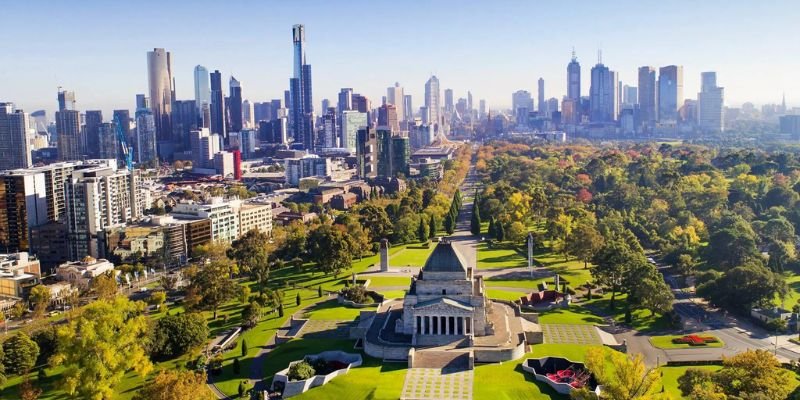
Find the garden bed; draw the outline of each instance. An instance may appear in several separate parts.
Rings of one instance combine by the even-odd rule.
[[[301,360],[291,362],[287,368],[276,373],[270,390],[282,393],[282,398],[289,398],[303,393],[312,388],[326,384],[336,377],[347,374],[352,367],[359,367],[362,363],[362,358],[360,354],[347,353],[340,351],[327,351],[320,353],[306,356]],[[302,363],[306,363],[311,366],[311,374],[308,378],[295,380],[290,378],[294,368]]]
[[[677,335],[655,336],[649,339],[652,345],[657,348],[664,349],[700,348],[716,348],[723,347],[724,343],[717,337],[709,335],[688,334],[690,335]]]

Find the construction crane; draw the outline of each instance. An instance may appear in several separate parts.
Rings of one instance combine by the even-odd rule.
[[[122,151],[128,171],[132,171],[133,169],[132,152],[130,147],[128,146],[126,137],[122,128],[122,122],[117,114],[114,118],[116,132]]]

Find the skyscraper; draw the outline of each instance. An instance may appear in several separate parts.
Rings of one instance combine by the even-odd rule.
[[[194,69],[194,88],[196,105],[199,113],[201,113],[204,105],[211,105],[211,97],[209,77],[209,72],[204,66],[198,65]]]
[[[353,104],[352,100],[353,90],[352,88],[342,88],[339,93],[338,98],[337,109],[339,113],[353,109]]]
[[[171,54],[162,48],[156,48],[152,51],[147,53],[150,102],[150,107],[152,111],[155,122],[157,138],[160,141],[167,141],[172,139],[171,118],[171,110],[174,92],[173,79],[171,68]]]
[[[388,128],[391,132],[396,133],[400,131],[399,123],[398,118],[398,114],[395,105],[391,104],[383,104],[378,110],[378,125],[379,129],[384,128]]]
[[[537,100],[538,104],[537,105],[537,110],[540,116],[544,116],[546,113],[547,107],[545,103],[545,97],[544,80],[540,77],[537,83],[537,94],[538,92]]]
[[[719,133],[724,131],[724,120],[723,116],[724,98],[724,88],[717,86],[716,72],[703,72],[701,75],[701,91],[698,95],[698,108],[697,112],[698,126],[701,131],[711,133]]]
[[[590,120],[593,122],[602,122],[606,123],[615,121],[618,113],[617,106],[617,92],[618,84],[617,73],[611,70],[603,64],[601,57],[598,57],[598,63],[591,69],[590,100]]]
[[[622,103],[630,105],[634,105],[638,104],[638,87],[634,86],[624,85],[622,92]]]
[[[454,105],[453,90],[448,88],[444,90],[444,109],[446,114],[452,114],[454,109]]]
[[[227,138],[225,115],[226,115],[225,108],[224,95],[222,91],[221,78],[222,78],[221,74],[217,69],[214,72],[210,74],[211,92],[211,105],[210,109],[211,123],[211,134],[220,134],[223,138]]]
[[[427,116],[423,116],[423,123],[436,126],[437,127],[441,123],[440,118],[441,106],[440,95],[440,86],[439,79],[433,74],[425,84],[425,99],[424,103],[427,111]]]
[[[139,163],[146,163],[151,161],[157,159],[156,142],[156,126],[155,117],[151,110],[147,109],[139,109],[136,113],[136,135],[137,139],[135,147],[135,160]]]
[[[135,142],[135,138],[131,135],[130,124],[130,114],[129,110],[113,110],[113,122],[121,124],[122,130],[123,135],[128,145],[131,146]]]
[[[658,120],[662,122],[670,121],[675,123],[678,119],[678,109],[683,103],[683,81],[682,66],[671,65],[659,68],[658,89]]]
[[[118,152],[119,146],[116,133],[116,127],[115,123],[101,123],[98,127],[98,152],[97,157],[103,159],[118,159]],[[122,123],[127,124],[127,120]]]
[[[404,95],[403,100],[404,120],[408,121],[412,121],[414,118],[414,114],[412,100],[412,96],[410,95]]]
[[[62,110],[55,113],[57,138],[59,159],[64,161],[71,160],[78,160],[83,158],[83,149],[81,145],[81,139],[80,116],[78,110]]]
[[[657,117],[656,100],[656,72],[654,68],[649,66],[643,66],[638,69],[638,88],[639,118],[646,130],[650,130],[654,125]]]
[[[231,76],[229,83],[230,92],[229,93],[229,105],[230,131],[235,132],[240,132],[243,127],[242,98],[241,85],[235,77]]]
[[[467,94],[467,109],[470,114],[472,113],[473,109],[473,97],[471,91],[468,91]]]
[[[387,103],[395,106],[397,114],[398,120],[402,121],[407,120],[405,113],[404,102],[404,88],[399,85],[399,82],[396,82],[394,86],[387,88]]]
[[[581,93],[581,82],[580,65],[576,57],[575,52],[573,48],[571,60],[567,67],[567,99],[576,101],[576,103],[580,101]]]
[[[294,62],[293,69],[293,75],[290,81],[290,121],[295,142],[300,144],[305,148],[309,149],[313,148],[314,139],[313,137],[314,129],[313,104],[311,74],[311,66],[306,63],[305,50],[305,30],[303,24],[295,24],[292,29]]]
[[[32,165],[32,160],[30,144],[27,133],[29,122],[28,114],[21,110],[15,110],[13,103],[6,103],[0,102],[0,170],[23,168],[28,168]]]
[[[136,94],[136,110],[143,108],[150,108],[150,102],[148,97],[144,94]]]
[[[512,112],[518,119],[524,115],[527,119],[527,113],[533,111],[533,99],[529,91],[523,90],[518,90],[512,94]]]
[[[59,88],[58,97],[59,111],[70,110],[76,110],[75,105],[76,101],[75,97],[75,93],[71,91],[64,91]]]
[[[341,147],[348,149],[351,152],[355,152],[359,130],[367,128],[369,124],[366,113],[350,110],[342,112],[341,123],[341,130],[342,134],[341,141]]]
[[[98,110],[87,110],[85,116],[84,132],[83,133],[86,143],[86,155],[91,158],[98,157],[100,150],[100,140],[99,136],[100,134],[99,129],[103,121],[102,111]]]
[[[242,110],[243,126],[250,128],[254,128],[254,104],[247,100],[242,101]],[[270,103],[265,103],[268,105]]]

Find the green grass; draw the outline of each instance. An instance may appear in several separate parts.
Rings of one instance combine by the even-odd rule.
[[[383,294],[386,300],[387,299],[391,299],[402,298],[405,296],[406,292],[405,290],[379,290],[378,288],[377,292]]]
[[[790,309],[796,304],[800,301],[800,274],[796,274],[793,272],[786,272],[784,274],[786,282],[790,289],[786,297],[783,301],[784,307]],[[776,304],[781,304],[780,299],[776,297]]]
[[[539,312],[539,322],[542,324],[604,324],[605,322],[603,318],[594,314],[589,310],[579,306],[572,305],[568,308],[556,308],[551,310]]]
[[[683,349],[688,348],[701,350],[705,348],[717,348],[725,346],[723,342],[714,336],[701,333],[697,334],[703,337],[710,336],[716,338],[718,341],[714,343],[708,343],[702,346],[692,346],[688,344],[677,344],[672,342],[673,339],[682,337],[684,335],[675,335],[655,336],[649,338],[650,343],[655,347],[662,349]]]
[[[336,378],[327,384],[309,391],[294,398],[301,400],[316,399],[396,399],[400,397],[406,369],[406,365],[402,363],[385,363],[362,354],[364,361],[362,366],[352,369],[348,374]],[[265,379],[269,383],[276,372],[288,366],[289,362],[300,359],[305,355],[317,353],[327,350],[340,350],[352,353],[360,352],[352,348],[354,342],[342,340],[296,339],[282,345],[270,353],[265,369]]]
[[[375,310],[372,307],[364,308],[346,307],[348,306],[339,305],[336,300],[329,300],[322,303],[317,304],[305,313],[306,318],[324,320],[352,320],[359,316],[361,311]]]
[[[540,283],[545,281],[552,282],[552,278],[546,278],[530,280],[509,280],[495,279],[491,278],[484,281],[487,288],[496,287],[507,287],[512,288],[531,289],[531,291],[535,291]]]
[[[405,267],[409,266],[414,267],[422,267],[425,263],[435,247],[435,243],[430,243],[428,247],[424,248],[421,244],[414,244],[405,246],[402,250],[395,254],[390,256],[389,261],[389,265],[393,267]]]
[[[560,356],[576,361],[583,361],[587,350],[593,346],[554,344],[540,344],[532,347],[532,352],[527,354],[521,359],[497,364],[479,365],[475,367],[475,379],[473,389],[473,399],[509,400],[536,399],[564,399],[565,397],[558,394],[545,384],[537,381],[532,375],[522,370],[521,363],[528,358],[536,358],[546,356]]]
[[[502,245],[498,248],[497,245],[493,248],[488,248],[488,242],[480,242],[477,247],[477,269],[508,268],[522,267],[527,266],[527,260],[514,249],[506,245]]]
[[[524,293],[493,289],[487,289],[486,292],[489,298],[493,299],[497,299],[510,301],[514,301],[519,300],[520,297],[524,295]]]
[[[409,287],[411,282],[411,278],[407,276],[380,276],[360,275],[358,279],[369,279],[370,283],[369,288],[374,290],[376,287],[397,286]]]
[[[678,378],[684,374],[688,368],[693,368],[714,371],[721,369],[721,366],[717,365],[702,365],[698,366],[663,366],[659,368],[662,374],[662,383],[666,393],[670,395],[672,399],[680,399],[684,398],[681,393],[678,387]]]

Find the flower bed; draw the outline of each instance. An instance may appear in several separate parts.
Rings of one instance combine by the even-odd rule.
[[[691,346],[705,346],[711,343],[717,343],[720,341],[716,337],[710,336],[703,336],[692,334],[679,337],[673,338],[671,343],[678,344],[687,344]]]

